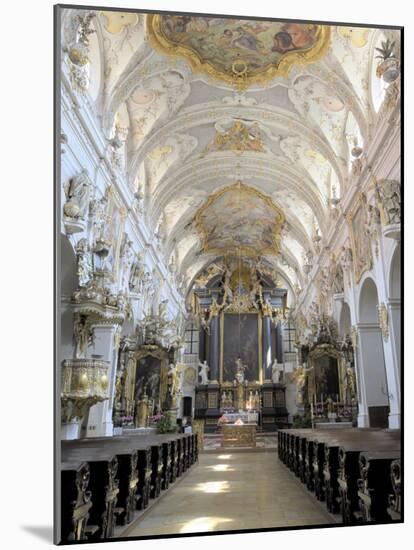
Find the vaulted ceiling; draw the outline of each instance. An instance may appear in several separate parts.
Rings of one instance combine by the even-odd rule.
[[[92,25],[97,32],[90,37],[91,93],[108,138],[118,135],[123,143],[123,166],[130,185],[144,196],[146,224],[164,235],[167,263],[173,257],[179,271],[189,286],[200,271],[227,252],[207,245],[213,231],[216,239],[226,226],[235,228],[240,240],[249,241],[253,230],[259,239],[265,229],[254,212],[260,201],[269,201],[284,218],[283,228],[269,218],[268,227],[276,231],[280,246],[262,251],[262,256],[273,265],[292,288],[303,285],[303,259],[306,252],[315,253],[315,234],[325,236],[331,220],[330,211],[341,197],[350,176],[352,146],[363,146],[369,138],[370,124],[379,106],[381,82],[375,76],[375,48],[384,38],[383,31],[374,29],[184,16],[162,16],[117,12],[97,12]],[[226,188],[238,183],[245,189],[253,190],[242,197],[247,223],[231,219],[234,214],[224,200],[216,202],[209,218],[206,206]],[[205,232],[200,231],[199,214],[204,212]],[[66,28],[66,41],[70,39],[71,27]]]

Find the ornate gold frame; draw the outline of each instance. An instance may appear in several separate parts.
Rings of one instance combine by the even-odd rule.
[[[223,81],[239,88],[246,88],[254,84],[263,84],[271,80],[277,76],[286,76],[291,68],[294,64],[300,64],[305,65],[320,60],[326,53],[330,44],[331,29],[329,25],[319,25],[317,41],[312,47],[298,52],[289,52],[284,54],[277,65],[270,65],[260,73],[250,76],[247,73],[247,68],[243,71],[237,71],[235,67],[232,75],[220,71],[208,62],[202,60],[195,50],[187,46],[177,45],[171,42],[164,34],[161,27],[161,19],[162,15],[152,15],[148,14],[146,20],[147,33],[150,45],[159,52],[170,56],[181,57],[188,61],[192,68],[195,72],[202,73],[215,79]],[[239,63],[244,62],[240,58]]]
[[[260,311],[246,311],[242,314],[257,314],[258,320],[258,358],[259,380],[259,385],[263,384],[262,357],[262,315]],[[220,352],[219,375],[219,383],[222,385],[227,383],[223,381],[224,357],[224,318],[225,312],[222,311],[220,315]],[[248,384],[250,385],[254,384],[251,380]],[[237,315],[234,312],[229,314]]]
[[[355,276],[355,281],[357,285],[361,279],[362,275],[367,271],[371,270],[373,263],[371,242],[369,245],[369,257],[365,258],[365,262],[360,270],[357,267],[357,261],[358,257],[357,253],[356,240],[353,222],[354,218],[361,208],[366,222],[366,212],[363,207],[364,205],[365,197],[363,193],[360,193],[356,202],[354,206],[350,212],[346,217],[347,222],[350,236],[351,246],[353,257],[353,268]],[[369,239],[369,236],[366,237]]]
[[[315,394],[316,390],[315,360],[325,355],[336,358],[337,360],[339,394],[340,402],[344,402],[343,382],[346,372],[346,363],[344,355],[341,351],[336,350],[333,346],[327,346],[325,347],[318,347],[309,353],[308,358],[308,363],[313,368],[311,377],[308,373],[308,402],[311,403]],[[318,396],[316,396],[316,397],[318,401]]]
[[[209,197],[206,203],[200,207],[195,216],[194,222],[195,226],[201,237],[202,241],[202,246],[203,252],[220,255],[235,256],[240,256],[238,255],[257,257],[261,255],[277,255],[280,250],[280,241],[282,228],[285,222],[285,217],[280,207],[276,206],[270,198],[256,189],[248,186],[239,181],[229,186],[224,187]],[[208,246],[208,233],[205,228],[202,219],[204,212],[222,195],[233,189],[241,189],[248,194],[258,197],[268,205],[275,213],[275,222],[276,230],[273,236],[274,246],[262,248],[245,247],[225,248],[214,248]]]
[[[135,372],[134,387],[138,374],[138,361],[143,358],[149,356],[155,357],[160,360],[160,402],[162,407],[167,395],[168,373],[168,353],[161,349],[156,349],[152,350],[148,349],[141,349],[136,351],[131,352],[131,356],[135,362]]]

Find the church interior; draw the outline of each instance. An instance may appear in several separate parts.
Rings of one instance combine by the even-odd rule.
[[[58,30],[60,34],[59,211],[60,231],[58,251],[60,293],[58,335],[59,440],[57,454],[60,488],[58,497],[60,541],[69,542],[303,526],[401,522],[401,190],[401,40],[399,28],[352,27],[302,22],[60,8]]]

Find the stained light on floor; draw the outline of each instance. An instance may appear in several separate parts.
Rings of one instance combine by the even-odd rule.
[[[203,532],[216,530],[220,525],[220,524],[232,522],[233,520],[229,518],[217,517],[200,517],[192,520],[188,522],[180,529],[180,533]]]
[[[234,468],[231,468],[229,464],[215,464],[217,465],[208,466],[208,468],[218,472],[229,471],[234,471]]]
[[[230,487],[228,481],[211,481],[213,482],[208,482],[197,484],[195,487],[196,490],[201,492],[210,493],[217,493],[228,492]]]
[[[233,456],[230,454],[221,454],[220,456],[219,454],[217,458],[221,460],[227,460],[231,458]]]

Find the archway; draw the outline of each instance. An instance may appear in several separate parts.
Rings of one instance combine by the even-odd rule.
[[[382,336],[378,320],[378,292],[374,280],[368,277],[362,284],[359,297],[358,315],[359,319],[358,328],[358,364],[360,387],[359,396],[359,411],[358,422],[360,426],[383,427],[388,427],[389,402],[387,381]]]
[[[394,252],[391,263],[389,282],[389,307],[390,319],[391,335],[393,342],[393,348],[395,352],[395,356],[399,375],[400,375],[401,338],[401,248],[399,243]]]
[[[387,368],[390,392],[392,396],[390,400],[391,409],[390,414],[390,427],[400,428],[400,410],[401,346],[401,245],[398,243],[394,251],[390,264],[388,285],[389,296],[387,306],[389,330],[389,339],[391,351],[387,357]]]

